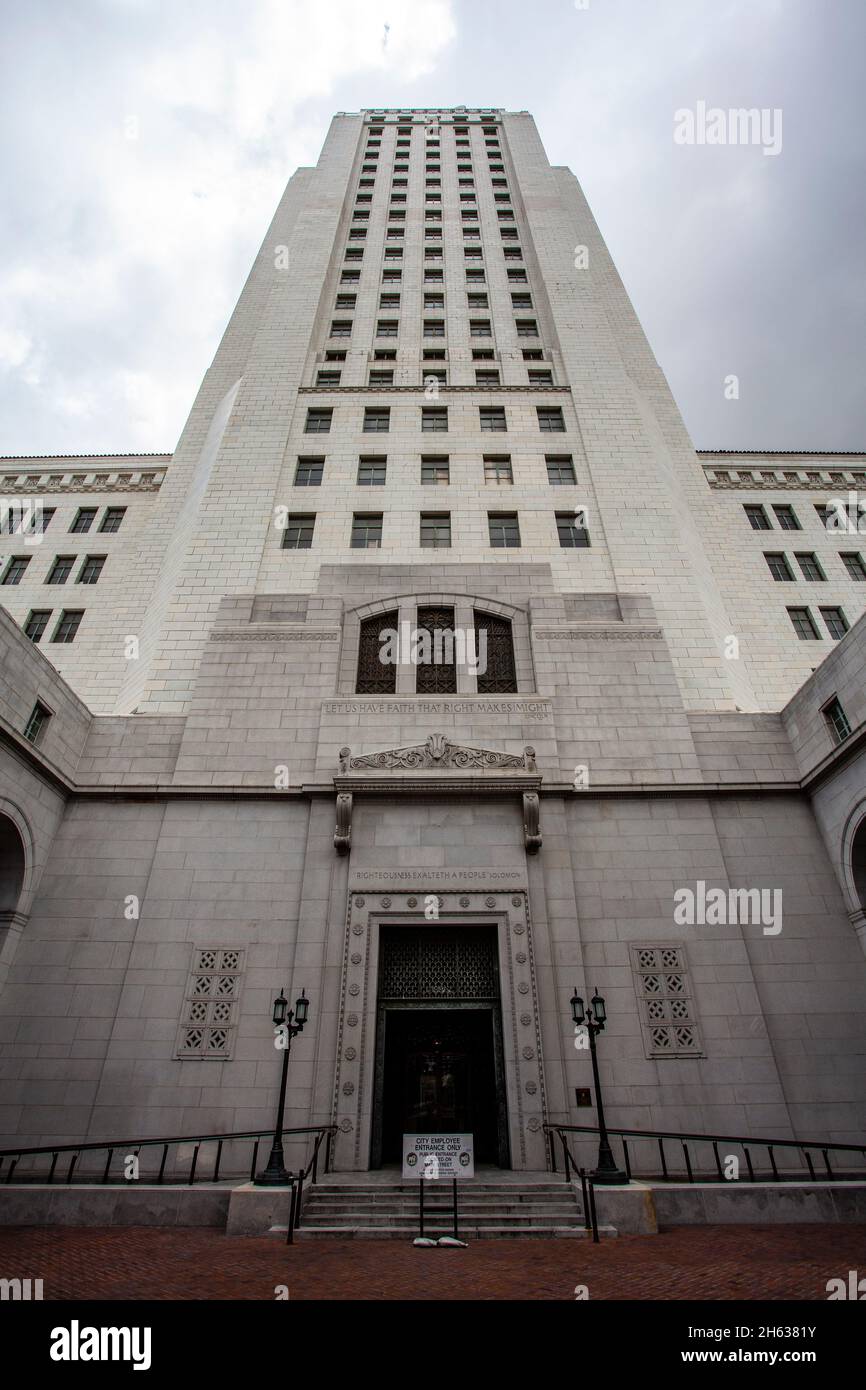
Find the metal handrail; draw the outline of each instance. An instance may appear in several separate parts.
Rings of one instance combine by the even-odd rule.
[[[750,1181],[798,1181],[797,1176],[780,1174],[774,1150],[794,1150],[805,1162],[811,1182],[817,1180],[811,1151],[819,1151],[822,1155],[825,1171],[820,1180],[845,1181],[848,1174],[832,1171],[829,1153],[854,1153],[866,1160],[866,1146],[822,1140],[772,1139],[750,1136],[676,1131],[627,1129],[607,1126],[608,1137],[619,1137],[622,1144],[625,1171],[629,1180],[633,1177],[627,1138],[643,1141],[654,1141],[658,1144],[660,1174],[663,1181],[681,1181],[680,1177],[669,1172],[664,1145],[666,1140],[680,1142],[688,1183],[696,1182],[687,1141],[710,1144],[714,1153],[715,1175],[698,1177],[698,1181],[726,1181],[719,1153],[719,1144],[743,1148]],[[552,1171],[556,1171],[555,1136],[562,1145],[566,1181],[570,1181],[570,1168],[579,1168],[565,1138],[565,1134],[598,1135],[602,1132],[598,1126],[545,1123],[544,1128],[548,1135]],[[771,1169],[769,1176],[756,1175],[751,1152],[753,1148],[766,1148]]]
[[[53,1184],[60,1154],[72,1154],[65,1181],[69,1185],[81,1154],[106,1151],[107,1157],[100,1182],[107,1185],[115,1152],[137,1156],[143,1148],[163,1148],[156,1184],[162,1184],[170,1148],[184,1144],[194,1145],[187,1185],[194,1186],[201,1144],[216,1143],[213,1172],[204,1181],[219,1182],[224,1144],[232,1142],[254,1141],[249,1180],[255,1176],[259,1144],[262,1139],[274,1140],[274,1128],[248,1131],[185,1135],[162,1136],[151,1138],[90,1141],[75,1144],[16,1147],[0,1150],[0,1178],[7,1159],[11,1160],[3,1180],[8,1184],[12,1182],[18,1162],[27,1156],[51,1155],[51,1164],[45,1179],[48,1184]],[[282,1137],[315,1135],[313,1155],[306,1168],[299,1170],[300,1183],[310,1175],[315,1184],[318,1174],[318,1155],[322,1142],[326,1139],[325,1173],[330,1171],[333,1139],[337,1128],[335,1124],[283,1128],[281,1132]],[[18,1181],[39,1182],[39,1175],[30,1170]]]

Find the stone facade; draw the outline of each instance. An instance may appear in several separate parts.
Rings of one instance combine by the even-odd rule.
[[[3,534],[1,562],[31,554],[20,582],[2,587],[0,681],[0,1131],[9,1144],[252,1129],[272,1122],[277,1076],[269,1011],[274,993],[308,991],[312,1020],[293,1049],[286,1124],[338,1123],[337,1166],[362,1169],[370,1163],[382,1093],[381,944],[394,929],[486,929],[495,945],[497,1055],[508,1160],[516,1168],[545,1167],[544,1121],[593,1119],[575,1100],[592,1076],[571,1024],[571,991],[604,993],[610,1018],[599,1053],[612,1125],[862,1141],[864,1126],[866,829],[863,587],[841,558],[859,545],[820,526],[814,506],[858,487],[863,457],[696,455],[573,175],[550,166],[527,113],[423,113],[396,121],[374,112],[336,116],[317,167],[298,171],[290,182],[173,457],[2,461],[2,497],[36,496],[57,509],[38,545]],[[514,677],[493,691],[459,655],[452,689],[417,687],[417,667],[402,658],[386,692],[358,689],[365,630],[387,614],[412,628],[425,609],[444,610],[463,633],[483,614],[508,630]],[[781,893],[779,921],[681,920],[677,893]],[[29,642],[21,630],[32,611],[64,603],[86,611],[73,643]],[[44,586],[56,554],[108,556],[96,585]],[[816,552],[825,580],[774,582],[761,551]],[[310,548],[282,546],[281,512],[316,516]],[[589,546],[560,547],[556,514],[583,508]],[[491,547],[488,512],[517,513],[520,547]],[[350,546],[354,514],[382,514],[381,546]],[[450,547],[422,546],[419,516],[449,513]],[[815,612],[816,640],[800,641],[785,609],[803,604]],[[385,486],[356,484],[360,457],[386,458]],[[832,643],[817,613],[840,606],[852,630]],[[447,459],[448,484],[422,483],[421,458]],[[575,481],[551,483],[545,456],[571,457]],[[780,536],[773,504],[793,503],[801,529]],[[298,459],[324,460],[318,485],[297,486]],[[483,456],[510,457],[513,482],[494,482]],[[438,318],[448,325],[443,359],[421,325]],[[309,409],[333,411],[329,433],[308,433]],[[482,430],[480,410],[504,409],[506,431]],[[100,531],[103,508],[127,507],[118,532]],[[35,738],[24,736],[37,700],[51,717]],[[387,431],[364,430],[366,409],[389,410]],[[563,430],[541,431],[539,411],[561,408]],[[98,508],[91,531],[67,530],[84,506]],[[447,410],[447,431],[421,428],[428,409]],[[743,506],[760,503],[770,528],[753,531]],[[349,339],[329,334],[334,319],[352,321]],[[370,370],[394,370],[393,384],[370,383]],[[376,333],[381,320],[399,322],[396,340]],[[316,384],[322,370],[340,370],[339,386]],[[498,370],[500,384],[476,383],[477,370]],[[552,385],[529,382],[530,370],[550,370]],[[828,718],[836,699],[848,727]]]

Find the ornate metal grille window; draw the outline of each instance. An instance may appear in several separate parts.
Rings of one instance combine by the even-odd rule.
[[[459,999],[495,1000],[499,996],[496,939],[494,932],[486,929],[465,928],[449,931],[433,928],[412,929],[398,928],[382,930],[381,945],[379,997],[380,1001]]]
[[[419,661],[416,667],[416,693],[457,693],[457,683],[454,640],[454,610],[450,608],[419,607],[417,625],[420,632],[429,632],[431,639],[427,652],[419,643],[421,654],[430,656],[430,661]]]
[[[196,948],[185,994],[175,1056],[182,1058],[228,1060],[232,1055],[237,1024],[237,1016],[244,951],[233,948]]]
[[[479,667],[482,663],[480,659],[485,650],[480,637],[483,631],[486,635],[486,668],[483,673],[479,670],[477,678],[478,694],[513,693],[517,691],[517,686],[512,628],[509,620],[479,612],[475,613],[476,655],[479,659]]]
[[[361,621],[360,627],[356,693],[379,694],[393,694],[396,690],[397,666],[395,662],[382,662],[383,641],[381,634],[384,629],[397,630],[398,614],[394,611]]]
[[[632,961],[647,1057],[684,1056],[701,1056],[703,1051],[690,983],[684,948],[667,946],[659,947],[632,946]]]

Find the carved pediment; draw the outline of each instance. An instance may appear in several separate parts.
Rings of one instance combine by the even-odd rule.
[[[424,743],[403,748],[389,749],[354,757],[349,748],[342,748],[339,755],[341,775],[357,771],[424,770],[515,770],[536,773],[534,749],[527,746],[520,755],[452,743],[444,734],[430,734]]]

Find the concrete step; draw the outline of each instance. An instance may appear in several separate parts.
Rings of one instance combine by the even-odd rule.
[[[591,1232],[586,1232],[582,1226],[548,1224],[523,1226],[467,1225],[458,1227],[459,1238],[468,1241],[482,1239],[547,1239],[552,1238],[591,1239]],[[295,1240],[328,1239],[397,1239],[411,1241],[418,1235],[417,1223],[363,1227],[356,1225],[321,1227],[302,1226],[295,1231]],[[435,1237],[453,1234],[453,1227],[446,1225],[440,1228],[425,1223],[425,1235]],[[286,1240],[287,1226],[271,1227],[269,1234]],[[600,1227],[600,1235],[606,1238],[617,1235],[613,1227]]]

